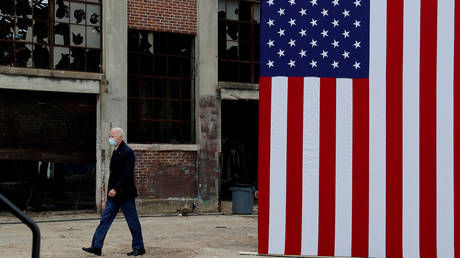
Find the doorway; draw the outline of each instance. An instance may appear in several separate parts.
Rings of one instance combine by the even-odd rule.
[[[222,100],[222,161],[221,163],[222,167],[220,200],[231,200],[232,197],[231,186],[254,186],[257,184],[258,160],[258,116],[259,108],[257,100]]]

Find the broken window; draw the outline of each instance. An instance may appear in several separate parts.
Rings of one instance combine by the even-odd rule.
[[[101,72],[101,47],[101,0],[0,0],[0,65],[48,69],[55,69],[94,72]]]
[[[219,80],[224,81],[254,83],[258,83],[259,79],[259,44],[260,4],[254,1],[236,0],[219,0],[218,5],[218,32]]]
[[[158,32],[154,32],[129,29],[128,34],[128,124],[130,142],[145,143],[193,143],[195,138],[194,125],[194,88],[192,67],[193,61],[193,35],[188,35]]]

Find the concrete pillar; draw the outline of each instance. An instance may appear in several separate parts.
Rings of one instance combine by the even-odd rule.
[[[120,127],[127,131],[127,58],[128,0],[103,1],[103,70],[105,78],[101,83],[101,92],[98,99],[97,136],[96,197],[96,204],[98,212],[101,211],[106,200],[107,186],[109,175],[109,166],[112,150],[108,143],[109,130],[114,127]]]
[[[218,84],[218,0],[197,0],[197,28],[198,28],[196,40],[196,72],[197,104],[196,108],[197,130],[197,142],[200,146],[198,176],[198,196],[203,202],[200,208],[204,210],[216,210],[220,183],[220,175],[219,158],[221,150],[221,109],[220,100],[217,96],[216,92]]]

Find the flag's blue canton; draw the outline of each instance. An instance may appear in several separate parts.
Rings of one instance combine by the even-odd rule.
[[[262,4],[261,37],[260,41],[261,49],[261,76],[293,76],[308,77],[306,76],[341,78],[368,78],[369,68],[369,0],[263,0]]]

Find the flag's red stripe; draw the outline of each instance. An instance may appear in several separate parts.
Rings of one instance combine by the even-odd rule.
[[[353,84],[353,171],[352,200],[352,256],[363,257],[368,257],[369,215],[369,79],[354,79]]]
[[[387,44],[386,87],[386,130],[387,134],[386,145],[386,227],[386,257],[397,258],[402,257],[402,92],[403,52],[403,13],[404,7],[403,0],[388,0],[387,5]]]
[[[258,206],[258,252],[261,254],[268,254],[269,221],[269,202],[270,168],[270,136],[271,114],[271,77],[260,77],[259,98],[259,146],[258,169],[258,189],[259,193]]]
[[[460,51],[460,0],[455,0],[455,21],[454,66],[454,250],[456,258],[460,258]]]
[[[322,78],[320,81],[320,116],[319,169],[319,205],[318,238],[318,255],[323,256],[334,256],[335,224],[335,182],[336,126],[336,80],[331,78]]]
[[[288,92],[287,115],[287,150],[286,173],[286,216],[285,255],[300,255],[301,249],[302,212],[302,187],[303,133],[303,78],[299,77],[290,77],[288,80]]]
[[[420,137],[420,222],[420,258],[434,258],[437,256],[436,245],[436,88],[437,34],[437,1],[433,0],[421,0],[420,35]]]

